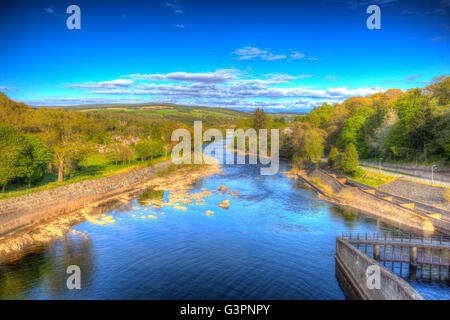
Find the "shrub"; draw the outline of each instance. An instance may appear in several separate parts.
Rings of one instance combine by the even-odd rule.
[[[339,154],[338,149],[335,147],[333,147],[330,152],[328,158],[328,163],[331,167],[335,168],[337,164],[337,158]]]
[[[359,164],[358,159],[358,153],[355,147],[352,143],[350,143],[346,145],[344,153],[342,155],[342,169],[345,173],[352,174],[357,168]]]

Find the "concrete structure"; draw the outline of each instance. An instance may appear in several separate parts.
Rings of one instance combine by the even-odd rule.
[[[338,237],[336,240],[336,276],[341,287],[348,298],[352,299],[375,300],[423,300],[423,297],[418,293],[404,280],[399,277],[359,250],[344,239]],[[374,266],[378,267],[379,273],[379,288],[371,288],[368,284],[368,269]]]

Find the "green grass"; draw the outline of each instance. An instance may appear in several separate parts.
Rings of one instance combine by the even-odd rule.
[[[22,185],[9,185],[6,189],[6,193],[0,193],[0,200],[11,198],[28,194],[39,192],[82,181],[97,179],[132,170],[140,167],[144,167],[156,164],[170,159],[170,155],[148,160],[143,162],[133,158],[128,164],[124,164],[120,163],[115,165],[106,159],[105,155],[99,154],[95,154],[89,156],[84,160],[80,169],[71,173],[62,183],[57,183],[57,173],[46,173],[42,179],[30,188]]]
[[[358,177],[350,177],[354,180],[360,183],[375,187],[398,180],[398,178],[382,174],[369,171],[363,170],[364,172],[362,176]]]

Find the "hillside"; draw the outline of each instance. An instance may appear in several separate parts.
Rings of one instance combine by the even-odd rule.
[[[152,120],[162,119],[182,122],[191,125],[194,120],[202,120],[205,125],[227,125],[235,123],[240,119],[251,117],[249,113],[227,108],[195,106],[180,105],[167,103],[146,103],[144,104],[115,104],[83,105],[67,106],[63,108],[67,109],[76,110],[84,112],[95,113],[107,113],[119,118],[126,115],[127,118],[135,116],[142,117]]]

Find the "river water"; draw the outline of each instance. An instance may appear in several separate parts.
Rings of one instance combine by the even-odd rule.
[[[335,239],[342,231],[365,232],[379,232],[399,230],[393,226],[359,214],[341,209],[320,199],[296,180],[288,178],[281,172],[289,170],[288,163],[280,163],[280,173],[272,176],[261,176],[259,165],[224,165],[224,173],[197,180],[190,193],[201,192],[200,188],[214,190],[224,184],[229,190],[239,192],[238,196],[216,193],[206,199],[206,205],[188,205],[188,210],[180,210],[173,207],[150,209],[138,198],[109,212],[116,220],[115,224],[99,225],[86,221],[72,228],[85,233],[87,237],[69,232],[65,238],[53,242],[37,253],[31,253],[14,264],[0,266],[0,299],[346,299],[335,278]],[[450,299],[448,281],[415,280],[410,282],[426,299]],[[66,286],[68,265],[78,265],[81,270],[81,290],[69,290]],[[224,199],[230,199],[230,208],[226,210],[217,206]],[[154,215],[157,219],[140,219],[145,208],[145,215]],[[155,193],[167,200],[168,192]],[[205,215],[206,210],[214,211],[214,215]]]

